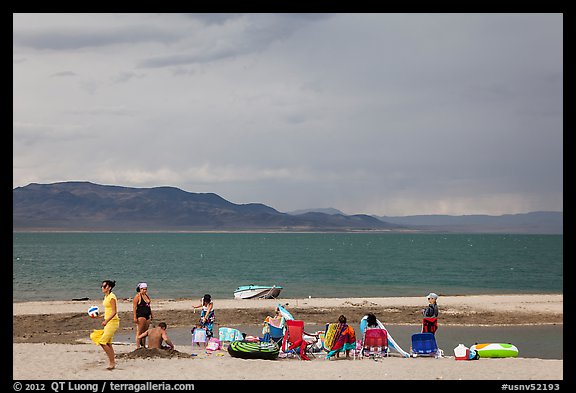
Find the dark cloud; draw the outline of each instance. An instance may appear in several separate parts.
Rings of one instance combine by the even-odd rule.
[[[66,77],[77,76],[77,74],[75,72],[71,71],[61,71],[63,72],[58,72],[51,75],[51,77]]]
[[[202,21],[203,23],[210,24],[223,24],[229,21],[232,21],[244,17],[253,17],[256,15],[263,15],[268,19],[285,19],[294,22],[298,20],[307,21],[316,21],[328,18],[333,14],[325,13],[291,13],[257,14],[235,13],[192,13],[187,15],[191,18]]]
[[[186,65],[190,64],[210,62],[232,57],[247,53],[239,48],[225,48],[217,50],[197,51],[199,53],[179,54],[149,58],[141,61],[137,66],[139,68],[159,68],[173,66]]]
[[[70,50],[111,45],[153,42],[169,43],[179,39],[181,37],[174,33],[148,26],[132,26],[134,27],[102,29],[83,29],[77,28],[73,30],[52,28],[36,30],[28,30],[14,31],[13,36],[13,42],[15,46],[19,46],[26,47],[38,50]]]
[[[213,45],[208,45],[188,48],[187,52],[163,56],[150,57],[141,61],[138,66],[144,68],[156,68],[172,66],[178,66],[197,63],[204,63],[256,53],[266,50],[273,43],[286,39],[294,33],[311,23],[329,18],[331,14],[190,14],[191,17],[199,19],[206,23],[222,25],[228,21],[239,21],[238,26],[229,27],[223,26],[212,35],[206,38],[213,40]]]
[[[189,17],[207,24],[222,24],[228,21],[233,20],[239,18],[245,14],[239,13],[192,13],[188,14],[185,14]]]
[[[172,185],[194,192],[215,192],[237,203],[262,202],[284,211],[313,207],[332,206],[346,212],[386,215],[423,214],[494,214],[563,209],[563,14],[246,14],[80,14],[18,15],[14,18],[13,79],[14,187],[58,177],[132,186]]]

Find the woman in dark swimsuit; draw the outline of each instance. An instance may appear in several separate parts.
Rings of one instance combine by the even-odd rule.
[[[146,338],[138,339],[139,335],[148,330],[150,322],[153,317],[152,311],[150,306],[151,300],[147,293],[147,283],[139,283],[136,289],[137,293],[133,300],[134,323],[137,324],[136,335],[136,345],[138,349],[141,346],[145,347],[145,342]]]

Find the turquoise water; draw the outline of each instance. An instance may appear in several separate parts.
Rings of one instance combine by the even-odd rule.
[[[118,297],[132,297],[138,282],[147,281],[151,296],[158,298],[199,298],[206,292],[216,298],[232,298],[234,289],[242,284],[283,285],[282,298],[307,297],[343,297],[422,296],[431,291],[444,295],[516,293],[563,293],[563,235],[448,234],[296,233],[13,233],[13,301],[44,300],[66,300],[82,297],[101,299],[99,284],[105,279],[117,280],[115,291]]]

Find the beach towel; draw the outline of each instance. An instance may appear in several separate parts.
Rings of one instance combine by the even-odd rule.
[[[330,323],[332,324],[328,324],[325,335],[324,336],[324,348],[328,350],[329,351],[331,350],[335,342],[337,333],[338,323]]]
[[[220,327],[219,330],[219,340],[222,342],[226,342],[239,341],[243,339],[242,333],[237,329],[225,327]]]
[[[207,312],[206,310],[202,310],[200,317],[199,324],[201,327],[206,329],[206,334],[209,339],[213,336],[213,325],[215,321],[215,314],[213,308],[208,314],[206,320],[202,321],[203,317],[205,316]]]
[[[281,330],[284,331],[285,321],[284,317],[276,318],[266,317],[262,331],[263,336],[264,335],[268,334],[270,336],[278,336],[278,332]]]
[[[268,322],[271,326],[273,326],[277,328],[283,328],[285,323],[285,319],[284,317],[276,318],[271,318],[267,317],[267,320],[264,322]]]
[[[326,357],[328,359],[336,353],[351,350],[355,350],[356,346],[356,341],[355,332],[353,328],[347,324],[339,323],[337,324],[330,324],[325,339],[325,346],[329,351]]]

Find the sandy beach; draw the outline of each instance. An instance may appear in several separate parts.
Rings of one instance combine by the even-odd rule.
[[[248,360],[233,358],[225,351],[210,353],[198,349],[192,358],[190,346],[177,348],[178,352],[160,357],[147,357],[136,351],[135,344],[126,342],[114,346],[117,356],[117,368],[111,371],[106,370],[106,358],[102,349],[88,341],[89,332],[98,327],[98,321],[88,317],[85,312],[91,304],[100,305],[100,301],[13,302],[13,380],[271,380],[284,379],[331,380],[563,380],[563,360],[526,358],[482,359],[474,361],[455,361],[452,348],[444,348],[444,358],[405,358],[394,356],[377,360],[365,359],[347,360],[343,358],[328,361],[320,357],[306,363],[298,359]],[[423,297],[390,297],[386,298],[326,298],[247,300],[214,299],[217,321],[216,329],[220,326],[261,326],[265,316],[271,315],[277,303],[284,304],[296,318],[304,320],[306,324],[321,324],[334,321],[342,313],[355,325],[366,312],[373,312],[386,324],[412,324],[420,319],[420,311],[425,304]],[[440,325],[470,326],[563,324],[563,295],[523,295],[440,296]],[[165,321],[172,327],[193,326],[200,314],[192,312],[192,305],[198,301],[190,299],[152,299],[156,321]],[[130,299],[119,299],[119,309],[122,332],[134,332],[131,315],[132,305]]]

